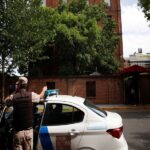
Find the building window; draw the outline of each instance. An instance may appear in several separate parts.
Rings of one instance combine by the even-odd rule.
[[[89,0],[87,0],[87,5],[89,5]]]
[[[69,3],[69,0],[62,0],[63,3]]]
[[[69,1],[67,0],[63,0],[63,2],[67,3]]]
[[[55,89],[55,82],[48,82],[46,83],[47,87],[48,90],[53,89]]]
[[[110,15],[108,15],[107,18],[111,20],[112,20],[112,16]]]
[[[104,1],[110,8],[111,4],[111,0],[104,0]]]
[[[92,97],[90,98],[96,97],[96,82],[94,81],[87,81],[86,84],[86,97],[90,97],[88,98]]]
[[[68,3],[69,1],[72,2],[71,0],[61,0],[65,3]],[[87,0],[87,4],[89,5],[89,0]]]
[[[46,0],[42,0],[42,5],[45,6],[46,6]]]

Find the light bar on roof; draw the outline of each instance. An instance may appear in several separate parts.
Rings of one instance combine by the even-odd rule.
[[[59,90],[57,89],[52,89],[54,90],[49,90],[45,91],[45,97],[55,95],[59,95]]]

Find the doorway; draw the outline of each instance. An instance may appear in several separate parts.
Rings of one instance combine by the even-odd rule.
[[[132,76],[128,76],[124,78],[125,95],[125,104],[138,105],[139,103],[139,90],[138,81],[138,77],[133,75]]]

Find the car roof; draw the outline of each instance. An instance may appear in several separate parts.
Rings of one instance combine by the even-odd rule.
[[[78,104],[84,103],[85,99],[85,98],[80,97],[76,96],[66,95],[54,95],[52,96],[48,96],[46,99],[47,102],[51,101],[62,102],[70,102]]]

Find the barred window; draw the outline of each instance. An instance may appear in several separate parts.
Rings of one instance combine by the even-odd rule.
[[[42,5],[45,6],[46,6],[46,0],[42,0]]]
[[[48,82],[46,83],[47,87],[48,90],[53,89],[55,89],[55,82]]]
[[[96,82],[94,81],[87,81],[86,84],[86,97],[90,97],[88,98],[92,97],[96,97]]]
[[[104,2],[108,4],[109,8],[111,5],[111,0],[104,0]]]

